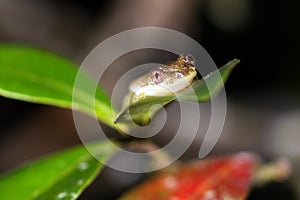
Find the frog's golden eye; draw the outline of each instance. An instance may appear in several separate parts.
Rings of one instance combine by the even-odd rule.
[[[161,83],[164,79],[164,75],[165,77],[163,70],[159,69],[155,69],[151,71],[150,75],[151,79],[153,82],[153,83],[157,84]]]

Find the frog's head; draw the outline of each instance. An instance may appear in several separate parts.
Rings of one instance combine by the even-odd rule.
[[[186,80],[192,80],[197,74],[196,70],[194,66],[194,62],[190,56],[179,56],[176,61],[168,63],[167,65],[162,65],[155,68],[149,73],[149,83],[153,85],[163,85],[176,84],[178,80],[179,81]]]
[[[135,91],[131,90],[137,95],[154,96],[164,96],[169,95],[173,93],[179,92],[190,86],[193,81],[197,76],[197,69],[193,66],[195,62],[194,61],[191,56],[179,56],[176,61],[168,63],[167,65],[161,65],[157,67],[150,71],[146,78],[144,79],[145,83],[141,84],[140,80],[138,85],[131,84],[131,88]]]

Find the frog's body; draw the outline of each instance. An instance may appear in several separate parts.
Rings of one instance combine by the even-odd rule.
[[[197,76],[197,72],[195,67],[193,66],[193,62],[189,61],[187,57],[179,56],[176,61],[171,62],[166,65],[162,65],[152,70],[147,74],[138,78],[132,82],[129,87],[129,93],[126,100],[128,104],[128,102],[133,103],[148,96],[165,96],[174,94],[183,90],[190,86],[193,81]]]

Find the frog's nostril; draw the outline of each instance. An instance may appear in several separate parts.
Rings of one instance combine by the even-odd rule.
[[[195,58],[191,55],[186,55],[184,58],[186,63],[191,65],[195,66]]]

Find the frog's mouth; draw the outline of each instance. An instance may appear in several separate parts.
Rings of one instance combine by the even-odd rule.
[[[193,80],[193,82],[200,80],[203,78],[197,68],[195,66],[196,75]]]
[[[191,85],[197,77],[196,70],[195,73],[192,73],[185,77],[180,79],[174,80],[171,82],[162,82],[158,84],[149,84],[136,88],[135,92],[133,93],[137,96],[164,96],[173,95],[185,89]]]

